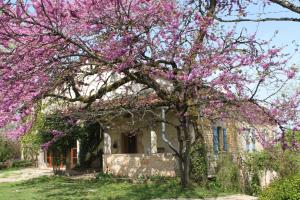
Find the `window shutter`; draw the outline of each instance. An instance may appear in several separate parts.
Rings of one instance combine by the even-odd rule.
[[[227,129],[225,128],[223,128],[223,145],[224,151],[227,151],[228,150],[227,141]]]
[[[214,126],[213,127],[213,149],[215,154],[217,154],[219,150],[218,147],[218,128]]]

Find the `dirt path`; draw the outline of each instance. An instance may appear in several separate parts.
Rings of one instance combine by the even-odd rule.
[[[246,195],[232,195],[230,196],[222,197],[212,198],[208,198],[204,200],[256,200],[259,198],[255,197]]]
[[[36,178],[42,176],[48,176],[53,175],[52,169],[48,169],[30,168],[26,168],[22,169],[18,169],[10,171],[0,171],[0,183],[9,182],[13,182],[27,180],[34,178]]]
[[[242,195],[238,194],[239,195],[232,195],[224,197],[207,198],[203,199],[189,199],[185,198],[171,199],[154,199],[157,200],[256,200],[259,198],[255,197],[254,197],[246,195]]]
[[[194,199],[186,198],[170,199],[153,199],[156,200],[256,200],[259,198],[255,197],[254,197],[242,194],[236,194],[234,195],[233,195],[222,197],[207,198],[201,199]]]

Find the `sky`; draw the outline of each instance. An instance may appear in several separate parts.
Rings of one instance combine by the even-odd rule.
[[[284,46],[284,52],[289,53],[293,55],[288,64],[289,65],[295,64],[299,66],[298,68],[300,73],[300,47],[298,52],[295,52],[296,44],[300,44],[300,22],[274,21],[270,21],[268,22],[239,22],[237,25],[238,30],[246,28],[248,33],[255,33],[257,30],[257,37],[261,39],[267,40],[271,39],[275,32],[278,32],[276,36],[272,39],[272,45],[280,47]],[[244,18],[250,18],[257,19],[260,15],[261,18],[268,17],[289,17],[300,18],[300,14],[297,14],[290,11],[289,10],[275,4],[272,4],[265,7],[261,5],[251,6],[247,7],[246,11],[248,15]],[[287,89],[290,92],[294,91],[296,88],[300,88],[300,76],[297,81],[289,82]],[[237,19],[238,17],[234,16],[230,16],[226,19]],[[236,23],[228,23],[228,26],[232,26]],[[264,12],[266,14],[260,14]]]

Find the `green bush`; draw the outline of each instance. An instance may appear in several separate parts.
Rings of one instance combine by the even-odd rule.
[[[15,160],[17,161],[13,161],[12,167],[18,168],[29,167],[33,166],[35,164],[31,161],[25,160]]]
[[[268,170],[277,172],[278,176],[281,178],[288,177],[293,175],[300,171],[300,156],[298,152],[290,150],[283,151],[278,147],[274,147],[274,148],[258,152],[249,153],[245,156],[243,173],[244,181],[243,179],[244,185],[243,192],[253,195],[257,195],[261,192],[260,183],[260,179],[259,181],[261,175]]]
[[[0,136],[0,162],[5,162],[5,161],[13,159],[19,157],[20,153],[19,150],[19,146],[17,144],[10,141],[6,140]]]
[[[12,154],[10,150],[8,150],[10,149],[4,146],[1,146],[0,149],[0,162],[4,162],[10,159],[11,157],[12,159]]]
[[[246,155],[246,159],[245,162],[247,170],[251,172],[262,172],[266,170],[274,171],[277,172],[280,177],[287,177],[295,174],[300,171],[300,156],[299,152],[288,150],[284,151],[284,152],[279,148],[275,147],[275,148],[258,152],[250,153]]]
[[[224,191],[239,191],[240,189],[240,179],[239,168],[236,162],[234,161],[232,156],[228,154],[224,154],[219,156],[217,165],[216,174],[216,181]]]
[[[278,155],[281,157],[278,157],[277,162],[279,162],[278,167],[279,165],[278,172],[281,177],[286,177],[291,176],[299,172],[300,170],[300,156],[299,152],[288,150],[287,150],[283,153]]]
[[[196,143],[192,146],[190,154],[191,164],[191,175],[190,175],[193,180],[199,183],[202,182],[206,181],[207,175],[207,163],[205,146],[200,143]]]
[[[261,194],[260,195],[259,200],[300,200],[300,173],[297,174],[289,177],[279,179],[270,184],[270,186],[263,190]]]

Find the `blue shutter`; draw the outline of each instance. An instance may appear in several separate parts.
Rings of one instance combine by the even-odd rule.
[[[227,129],[225,128],[223,128],[223,145],[224,151],[227,151],[228,147],[227,146]]]
[[[218,128],[214,126],[213,129],[213,149],[215,154],[217,154],[219,150],[218,147]]]

